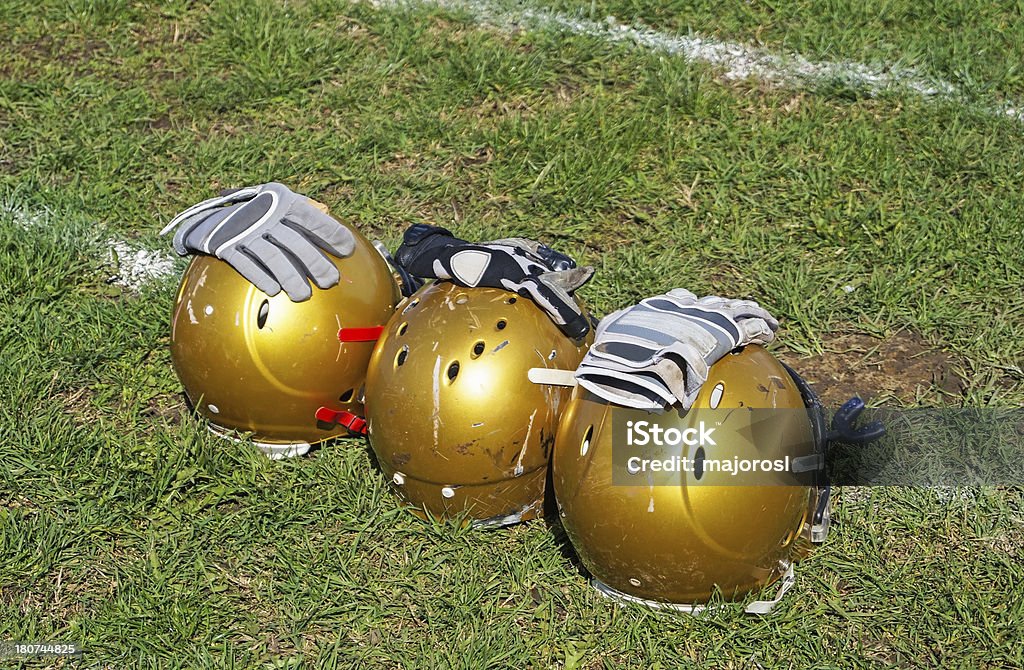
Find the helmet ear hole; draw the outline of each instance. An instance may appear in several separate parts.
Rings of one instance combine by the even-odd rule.
[[[396,367],[400,367],[406,362],[408,355],[409,351],[409,347],[406,345],[399,351],[396,357],[395,362]]]
[[[260,305],[257,316],[257,325],[258,329],[262,329],[265,327],[269,314],[269,301],[265,298]]]
[[[447,370],[447,375],[449,382],[453,382],[458,375],[460,369],[460,365],[458,361],[453,361],[450,365]]]
[[[507,320],[503,319],[500,319],[496,324],[497,331],[498,330],[504,330],[507,325]]]
[[[694,477],[698,480],[702,479],[704,472],[704,462],[706,455],[705,449],[701,445],[696,451],[694,458]]]
[[[474,345],[472,351],[472,358],[476,358],[483,354],[485,347],[485,343],[482,341],[477,341]]]
[[[342,393],[339,397],[339,402],[346,403],[351,401],[354,395],[354,388],[350,388]]]

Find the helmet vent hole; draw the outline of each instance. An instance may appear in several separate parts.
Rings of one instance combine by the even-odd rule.
[[[403,322],[399,327],[397,331],[397,335],[401,336],[405,334],[408,328],[408,324],[407,322]]]
[[[450,364],[447,370],[447,375],[449,382],[453,382],[459,374],[460,366],[459,361],[455,361]]]
[[[396,366],[402,366],[406,361],[408,356],[409,350],[409,346],[403,346],[396,356]]]
[[[460,305],[465,304],[469,301],[469,297],[464,293],[460,293],[455,298],[454,303]]]
[[[583,456],[587,455],[590,447],[594,429],[593,425],[589,425],[587,429],[582,440],[580,450],[580,455]]]
[[[717,409],[721,403],[724,394],[725,386],[723,382],[718,382],[712,390],[709,400],[709,405],[711,409]]]
[[[259,329],[263,329],[265,327],[269,314],[269,301],[265,299],[262,302],[259,308],[257,316],[257,325]]]
[[[706,454],[704,447],[698,447],[695,454],[694,461],[694,473],[695,479],[699,480],[702,479],[704,472],[704,462]]]
[[[482,341],[478,341],[473,345],[472,354],[472,358],[476,358],[483,354],[485,347],[485,343]]]
[[[517,298],[515,297],[511,297],[507,299],[507,304],[514,304],[517,302]]]
[[[354,395],[354,388],[350,388],[343,393],[339,396],[339,402],[346,403],[351,401]]]
[[[496,326],[497,330],[501,330],[505,329],[507,325],[507,321],[504,319],[502,319],[497,322]]]

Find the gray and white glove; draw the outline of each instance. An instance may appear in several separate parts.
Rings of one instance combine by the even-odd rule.
[[[194,253],[212,255],[225,261],[267,295],[274,296],[283,288],[291,300],[299,302],[309,299],[313,293],[307,279],[311,279],[321,290],[336,285],[340,279],[338,269],[327,257],[327,253],[344,258],[354,251],[355,240],[351,231],[320,209],[307,197],[293,192],[278,182],[238,189],[201,202],[178,214],[159,234],[165,234],[178,227],[172,242],[179,255]]]
[[[598,326],[594,343],[582,361],[575,374],[577,383],[609,402],[629,407],[652,410],[668,407],[678,402],[685,410],[691,407],[713,364],[733,349],[749,344],[765,345],[772,342],[778,321],[755,302],[708,296],[698,300],[694,294],[682,289],[675,289],[665,294],[644,299],[639,304],[616,312],[603,319]]]

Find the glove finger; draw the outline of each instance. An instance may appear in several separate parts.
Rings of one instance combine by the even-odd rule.
[[[531,298],[539,307],[545,311],[556,325],[568,336],[577,339],[589,332],[590,324],[575,301],[567,294],[559,288],[548,285],[539,277],[526,277],[520,282],[516,282],[506,279],[501,280],[502,288]]]
[[[697,301],[697,298],[695,294],[685,289],[680,288],[676,288],[667,292],[666,295],[682,304],[690,304]]]
[[[242,250],[235,249],[221,258],[226,262],[247,280],[268,296],[276,296],[281,290],[281,286],[273,277],[264,266]]]
[[[212,213],[196,231],[203,238],[197,241],[194,234],[187,242],[197,244],[205,252],[219,257],[236,244],[241,244],[258,233],[260,229],[279,216],[278,201],[273,193],[261,192],[245,203],[228,206]]]
[[[192,235],[202,227],[203,222],[210,217],[205,213],[200,213],[188,219],[186,219],[178,223],[178,227],[172,239],[172,245],[175,251],[180,255],[185,255],[189,253],[205,253],[201,248],[202,233]],[[190,243],[190,239],[198,238],[200,242],[198,245]],[[169,227],[160,232],[162,234],[170,229]]]
[[[289,211],[284,222],[291,227],[297,230],[313,242],[330,253],[338,257],[343,258],[351,255],[355,248],[355,238],[351,231],[337,220],[310,204],[308,199],[303,198]]]
[[[303,235],[287,226],[276,226],[264,236],[290,255],[293,260],[297,260],[305,274],[313,279],[319,288],[325,289],[338,284],[340,277],[339,269],[325,255],[319,248]]]
[[[488,241],[480,243],[481,246],[500,246],[516,248],[520,249],[539,258],[538,250],[541,246],[540,242],[523,238],[503,238],[501,239]]]
[[[241,248],[263,265],[272,276],[281,286],[293,302],[301,302],[310,298],[312,294],[306,275],[296,259],[281,248],[270,242],[261,238],[257,238]]]
[[[179,228],[174,237],[175,248],[181,247],[191,252],[214,255],[218,255],[216,247],[211,244],[214,234],[225,220],[239,209],[240,205],[231,205],[208,212],[198,214],[185,221]]]
[[[549,282],[550,273],[541,276],[524,278],[523,283],[534,292],[548,301],[554,309],[564,316],[566,321],[573,316],[579,315],[582,311],[573,297],[563,288],[557,284]]]
[[[743,345],[747,343],[765,345],[773,341],[775,337],[774,332],[769,323],[761,319],[745,319],[737,323],[742,331]]]
[[[715,296],[708,296],[697,301],[697,305],[723,313],[735,320],[750,318],[764,319],[774,329],[778,329],[778,322],[768,311],[753,300],[746,300],[728,299]]]
[[[741,301],[733,299],[729,299],[715,295],[709,295],[699,298],[695,303],[702,306],[714,307],[718,307],[730,305]]]
[[[779,321],[766,310],[755,303],[753,307],[743,311],[735,317],[739,323],[748,320],[759,320],[764,321],[767,326],[773,331],[779,330]]]
[[[541,263],[550,271],[563,271],[577,267],[576,261],[571,257],[535,240],[523,238],[504,238],[480,243],[484,246],[493,247],[503,247],[518,250],[526,255],[533,262]]]
[[[546,245],[540,245],[538,249],[537,254],[552,271],[563,271],[573,269],[577,267],[577,263],[575,259]]]
[[[595,270],[593,266],[584,266],[556,272],[551,272],[545,273],[540,276],[541,281],[548,285],[554,286],[567,293],[570,294],[588,282],[594,274]]]

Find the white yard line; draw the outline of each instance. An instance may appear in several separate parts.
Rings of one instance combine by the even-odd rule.
[[[175,257],[165,252],[152,250],[126,242],[115,239],[108,239],[106,243],[108,256],[112,262],[116,260],[117,268],[117,274],[110,278],[113,283],[138,291],[145,284],[162,278],[169,277],[178,273]]]
[[[798,88],[815,88],[839,82],[872,96],[888,91],[901,91],[941,100],[965,100],[964,92],[953,83],[927,75],[914,68],[896,67],[881,68],[850,60],[827,61],[810,59],[795,53],[782,53],[752,45],[721,40],[698,33],[679,35],[657,31],[645,26],[624,24],[610,16],[600,21],[524,5],[508,4],[492,0],[367,0],[377,8],[434,7],[465,13],[478,24],[506,32],[526,30],[547,30],[587,36],[612,43],[629,45],[707,64],[715,68],[725,80],[755,80]],[[987,113],[1024,122],[1024,108],[1002,103],[983,107]]]
[[[969,104],[962,90],[951,82],[928,76],[915,68],[895,67],[881,68],[850,60],[812,60],[796,53],[782,53],[752,45],[721,40],[698,33],[679,35],[657,31],[646,26],[624,24],[610,16],[601,21],[513,3],[504,4],[499,0],[367,0],[372,6],[383,9],[434,7],[464,13],[479,25],[511,33],[527,30],[556,31],[659,52],[712,66],[725,81],[754,80],[796,88],[811,89],[839,82],[872,96],[888,91],[906,92],[937,100],[958,101]],[[107,239],[103,249],[108,259],[117,261],[118,269],[111,282],[136,290],[154,280],[170,276],[177,272],[175,257],[168,253],[151,250],[119,239]],[[26,211],[10,203],[0,203],[0,211],[11,215],[16,225],[26,229],[46,223],[49,213]],[[978,107],[989,114],[1024,121],[1024,107],[1003,103]]]
[[[175,275],[179,272],[175,255],[159,250],[153,250],[134,243],[114,238],[107,238],[98,243],[99,253],[103,256],[103,260],[117,266],[115,274],[108,278],[110,282],[137,291],[150,282]],[[15,226],[27,231],[49,225],[53,215],[46,210],[36,211],[30,210],[10,202],[0,202],[0,214],[8,215]],[[94,239],[81,241],[91,246],[98,244]]]

